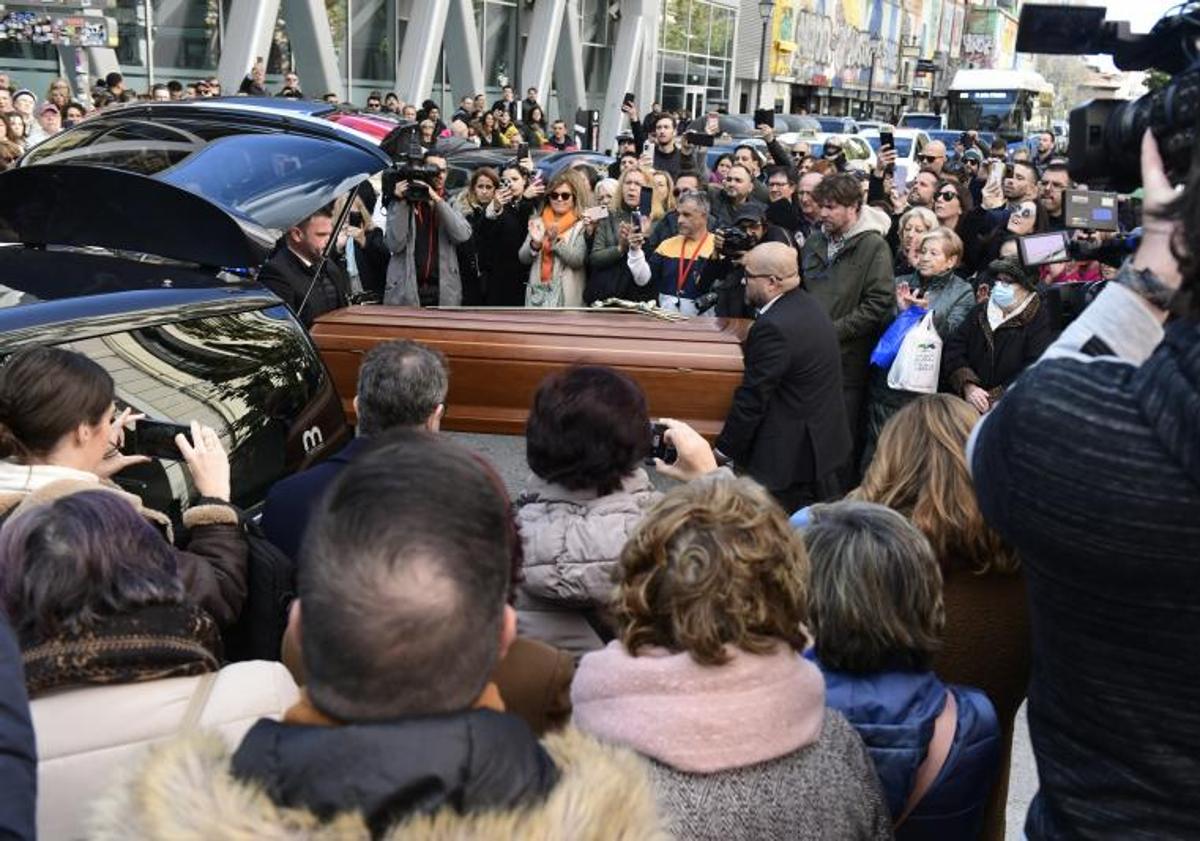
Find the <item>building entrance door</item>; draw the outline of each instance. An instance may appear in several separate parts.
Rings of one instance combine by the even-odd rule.
[[[706,88],[702,86],[687,86],[685,89],[685,99],[684,104],[686,113],[691,117],[698,117],[705,114],[706,100]]]

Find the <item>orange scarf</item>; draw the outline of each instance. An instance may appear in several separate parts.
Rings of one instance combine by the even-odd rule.
[[[556,216],[547,202],[541,213],[542,224],[548,229],[553,223],[558,225],[558,241],[564,240],[571,228],[576,224],[577,218],[574,210],[569,211],[561,216]],[[552,244],[544,236],[541,251],[541,269],[540,276],[542,283],[550,283],[552,276],[553,261]]]

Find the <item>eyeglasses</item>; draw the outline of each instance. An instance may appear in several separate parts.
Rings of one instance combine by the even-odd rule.
[[[956,192],[952,190],[945,190],[937,194],[936,198],[945,201],[957,200],[958,196]]]
[[[916,156],[918,160],[923,163],[933,163],[940,159],[944,156],[937,155],[939,156],[924,154]]]
[[[555,192],[549,194],[549,197],[554,200],[560,200],[567,201],[573,199],[573,193],[569,192]]]

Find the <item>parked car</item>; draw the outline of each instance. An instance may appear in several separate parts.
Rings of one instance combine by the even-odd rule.
[[[835,116],[815,114],[809,116],[819,123],[821,131],[833,134],[857,134],[861,130],[858,122],[853,118],[846,116]]]
[[[946,115],[929,112],[904,112],[897,124],[897,128],[902,128],[926,130],[946,129]]]
[[[897,154],[895,184],[907,184],[920,168],[917,156],[921,154],[930,141],[929,134],[920,130],[898,128],[893,131]],[[869,130],[858,135],[869,145],[871,149],[877,153],[881,144],[879,130]]]
[[[283,108],[264,107],[242,102],[137,104],[107,110],[41,143],[0,179],[0,355],[30,344],[60,345],[85,353],[112,373],[120,402],[156,420],[185,423],[195,418],[216,428],[230,452],[235,503],[253,511],[276,480],[337,450],[352,435],[329,374],[308,335],[287,307],[253,278],[281,230],[345,193],[390,162],[375,142],[282,100]],[[156,509],[178,516],[187,503],[188,481],[179,461],[158,459],[123,471],[116,480]]]

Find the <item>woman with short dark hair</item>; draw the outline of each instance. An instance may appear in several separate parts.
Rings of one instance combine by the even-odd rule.
[[[711,479],[677,487],[661,499],[632,534],[621,556],[616,610],[621,638],[582,659],[572,687],[573,724],[602,740],[631,748],[649,759],[661,808],[672,837],[728,841],[770,839],[891,839],[891,828],[877,781],[860,739],[841,714],[828,709],[820,671],[799,655],[808,642],[808,561],[804,546],[768,493],[749,479]]]
[[[106,486],[111,477],[126,467],[149,460],[143,456],[120,454],[124,426],[137,420],[128,409],[115,418],[113,379],[101,366],[79,353],[52,347],[32,347],[15,352],[0,369],[0,487],[0,519],[24,506]],[[215,431],[194,421],[190,443],[181,434],[176,441],[201,499],[184,511],[182,520],[190,535],[185,552],[172,546],[173,527],[168,515],[143,507],[140,498],[128,493],[123,495],[160,531],[166,548],[173,554],[183,583],[192,599],[226,628],[236,621],[246,596],[246,570],[248,550],[237,510],[230,506],[229,460]]]
[[[282,663],[248,661],[221,668],[221,636],[211,616],[188,600],[173,550],[119,491],[100,488],[65,496],[46,504],[25,506],[0,529],[0,596],[22,648],[31,714],[38,746],[38,835],[46,839],[83,837],[86,812],[114,775],[150,745],[197,726],[218,730],[233,748],[259,716],[279,718],[300,696]]]
[[[812,568],[810,580],[810,625],[816,643],[809,655],[825,675],[827,705],[842,712],[862,737],[873,758],[900,841],[977,838],[1001,751],[998,722],[992,703],[980,689],[945,685],[930,668],[940,644],[945,618],[940,567],[927,538],[901,514],[874,503],[846,502],[812,507],[811,521],[803,533]]]
[[[488,306],[521,307],[525,305],[527,268],[519,259],[519,252],[528,233],[529,219],[536,209],[536,199],[545,192],[545,185],[539,180],[531,180],[530,175],[518,164],[512,164],[500,171],[499,185],[485,210],[484,217],[475,235],[479,243],[478,253],[481,271],[490,279],[484,290],[484,303]]]
[[[628,535],[660,496],[641,464],[651,452],[650,423],[645,396],[634,381],[609,367],[582,366],[549,375],[537,390],[526,428],[527,461],[536,478],[517,498],[516,509],[524,546],[524,576],[516,601],[520,634],[543,640],[576,655],[601,647],[612,634],[605,614],[614,592],[614,570]],[[708,446],[704,471],[717,469]],[[671,435],[699,436],[688,427],[676,424],[684,429]]]

